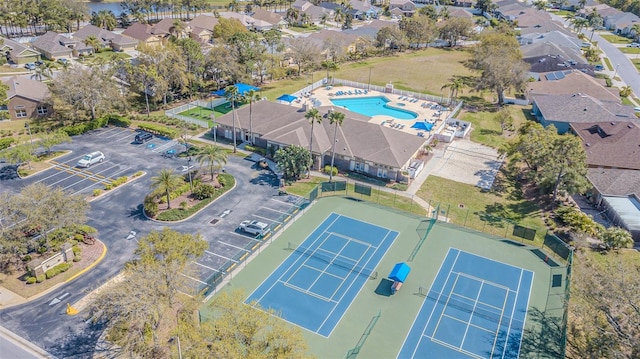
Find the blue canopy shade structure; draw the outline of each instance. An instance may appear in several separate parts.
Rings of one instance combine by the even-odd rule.
[[[410,127],[412,128],[419,129],[429,131],[433,128],[434,124],[425,122],[418,121],[416,122],[415,122],[413,126]]]
[[[411,269],[406,263],[397,263],[394,267],[389,275],[389,279],[393,280],[395,282],[404,282],[406,279]]]
[[[260,88],[246,84],[242,83],[236,83],[235,85],[238,91],[238,94],[243,95],[247,92],[251,90],[257,91],[261,89]],[[214,95],[221,96],[225,96],[226,94],[226,89],[222,89],[217,91],[213,92]]]
[[[292,95],[286,94],[284,94],[276,99],[279,101],[283,101],[291,103],[292,102],[297,99],[297,97]]]

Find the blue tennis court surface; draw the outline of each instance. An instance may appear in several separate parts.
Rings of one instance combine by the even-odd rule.
[[[399,233],[388,229],[337,214],[332,213],[304,240],[249,297],[246,302],[257,301],[262,307],[275,309],[288,321],[325,337],[329,336],[367,280],[376,277],[375,268],[393,243]]]
[[[465,252],[454,248],[450,248],[400,351],[397,358],[518,358],[533,278],[533,272]]]

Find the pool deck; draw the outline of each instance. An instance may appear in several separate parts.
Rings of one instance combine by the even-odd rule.
[[[373,116],[369,122],[392,128],[396,130],[415,135],[422,135],[426,138],[444,128],[443,123],[451,111],[439,111],[435,109],[430,109],[427,105],[434,104],[438,104],[432,101],[418,100],[393,94],[389,94],[376,91],[368,91],[367,94],[355,94],[356,88],[345,86],[331,86],[316,88],[311,94],[291,103],[292,106],[302,107],[305,105],[309,107],[313,105],[313,100],[320,101],[322,106],[332,106],[331,99],[344,99],[383,96],[391,101],[386,105],[414,112],[418,114],[418,118],[411,120],[399,120],[390,116],[382,115]],[[410,128],[417,122],[425,122],[423,121],[434,123],[432,131],[427,131],[420,129]],[[352,95],[347,94],[335,95],[337,91],[347,92],[351,91]]]

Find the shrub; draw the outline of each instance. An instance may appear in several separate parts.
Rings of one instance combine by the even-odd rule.
[[[338,174],[338,171],[336,167],[334,166],[332,169],[330,165],[326,165],[324,168],[323,172],[326,174],[329,174],[332,170],[334,176]]]
[[[397,183],[396,183],[392,185],[391,188],[396,190],[405,191],[407,190],[408,186],[407,184]]]
[[[143,176],[141,175],[145,172],[141,171],[138,171],[132,175],[132,178],[137,178],[135,177]]]
[[[104,188],[105,191],[108,191],[112,189],[113,188],[112,184],[106,184]]]
[[[46,277],[45,275],[40,275],[36,277],[36,281],[37,283],[41,283],[45,281]]]
[[[77,262],[81,261],[81,255],[75,255],[73,259],[73,262]]]
[[[161,136],[165,136],[171,138],[176,138],[178,135],[178,131],[174,129],[170,128],[166,126],[155,124],[144,123],[137,126],[140,127],[139,128],[148,132],[150,132]]]
[[[154,201],[152,196],[147,196],[144,201],[143,203],[143,207],[146,214],[148,216],[153,218],[154,217],[158,214],[158,205],[159,204]]]
[[[32,260],[32,257],[31,256],[27,254],[27,255],[24,256],[22,260],[25,262],[28,262]]]
[[[182,210],[186,210],[188,206],[188,202],[186,201],[181,201],[179,205]]]
[[[65,272],[70,268],[71,264],[69,263],[62,263],[58,265],[45,272],[46,279],[50,279],[61,273]]]
[[[92,195],[93,193],[94,198],[95,197],[99,196],[102,192],[102,190],[100,189],[94,189]]]
[[[2,138],[4,139],[0,139],[0,150],[6,149],[7,148],[11,146],[15,141],[15,139],[13,138]]]
[[[80,242],[84,239],[84,235],[79,233],[78,233],[74,235],[74,239],[76,242]],[[76,246],[73,247],[74,254],[75,254],[76,248]],[[81,248],[77,247],[77,250],[80,251],[80,249]]]
[[[107,123],[118,127],[128,127],[132,124],[131,120],[125,118],[116,114],[108,114],[103,117],[103,119],[106,119]]]
[[[215,195],[216,191],[216,190],[213,185],[207,184],[201,184],[194,188],[193,194],[195,198],[199,200],[203,200],[207,198],[211,198]]]
[[[78,246],[76,245],[72,247],[72,250],[75,256],[79,255],[81,252],[81,248]],[[81,234],[81,239],[79,240],[83,240],[84,238]]]
[[[26,281],[27,284],[32,284],[36,283],[37,280],[36,277],[30,276],[32,277],[28,277]]]
[[[263,156],[266,156],[267,152],[266,149],[263,148],[250,145],[245,145],[245,150],[257,153]]]

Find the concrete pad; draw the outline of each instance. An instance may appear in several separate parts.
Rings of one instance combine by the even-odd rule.
[[[503,158],[499,155],[495,149],[479,144],[473,142],[467,139],[455,139],[446,149],[438,165],[431,174],[448,179],[463,183],[475,185],[483,189],[490,189],[503,162]]]

